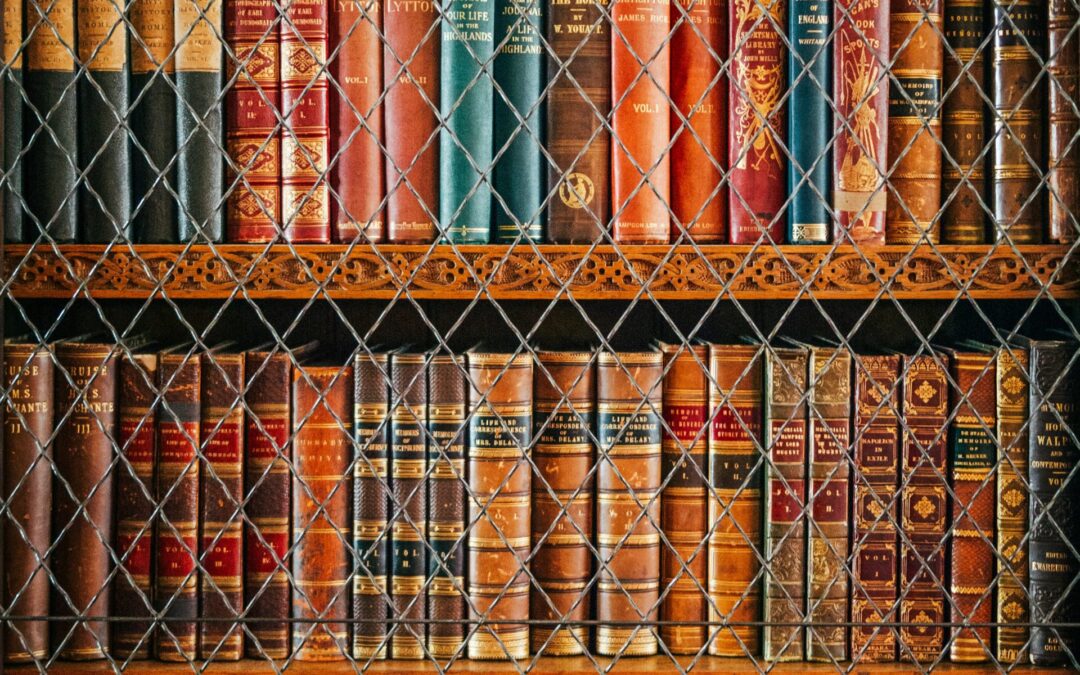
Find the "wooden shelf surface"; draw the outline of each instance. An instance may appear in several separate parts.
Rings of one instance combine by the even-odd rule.
[[[786,299],[811,295],[819,299],[871,299],[881,294],[882,280],[889,280],[892,296],[902,299],[952,299],[965,287],[969,296],[980,299],[1035,298],[1048,283],[1048,293],[1062,299],[1080,297],[1080,253],[1070,255],[1067,245],[1019,246],[1023,261],[1007,246],[948,246],[930,247],[888,246],[866,249],[860,254],[851,247],[807,246],[760,247],[725,245],[694,247],[686,246],[541,246],[537,247],[386,245],[331,245],[273,246],[224,244],[211,246],[119,245],[6,246],[3,261],[10,292],[17,298],[69,298],[79,289],[93,297],[137,299],[164,294],[176,299],[217,299],[238,295],[240,283],[250,299],[309,299],[321,286],[329,297],[344,299],[388,299],[400,295],[405,287],[415,299],[471,299],[482,289],[490,298],[546,300],[572,293],[578,300],[627,300],[641,295],[641,279],[657,299],[711,300],[719,294],[740,299]]]

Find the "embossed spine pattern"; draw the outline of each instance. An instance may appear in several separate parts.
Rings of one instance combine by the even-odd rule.
[[[547,621],[584,621],[592,615],[588,583],[592,578],[592,555],[587,546],[593,532],[594,445],[591,436],[595,421],[595,371],[591,352],[540,352],[534,378],[534,424],[536,440],[533,455],[537,473],[532,488],[532,541],[536,552],[530,566],[535,580],[530,601],[531,619]],[[590,644],[588,625],[560,626],[541,624],[531,627],[532,652],[553,655],[576,655],[584,653]]]
[[[791,107],[800,113],[788,117],[791,158],[788,164],[788,187],[793,195],[788,214],[788,241],[792,243],[825,243],[828,239],[830,227],[829,194],[833,125],[831,101],[832,88],[831,69],[832,46],[829,41],[833,11],[833,0],[790,0],[789,38],[792,46],[789,54],[787,83],[790,88]]]
[[[1080,218],[1080,153],[1075,138],[1080,131],[1080,115],[1077,111],[1080,106],[1080,39],[1075,28],[1080,16],[1080,10],[1072,0],[1049,0],[1047,66],[1049,95],[1048,125],[1049,129],[1048,164],[1049,211],[1048,238],[1050,242],[1063,243],[1075,241],[1080,230],[1077,223]]]
[[[652,655],[658,652],[657,629],[644,623],[658,619],[660,568],[660,499],[661,471],[662,355],[658,352],[599,352],[597,371],[597,439],[600,445],[598,450],[596,547],[605,566],[600,572],[596,597],[596,653],[603,655]]]
[[[3,136],[5,140],[0,158],[0,169],[5,177],[4,185],[0,190],[0,198],[3,202],[3,237],[6,242],[28,241],[29,233],[24,231],[23,192],[23,175],[24,167],[18,159],[24,144],[24,124],[23,94],[26,84],[24,76],[25,52],[22,48],[24,33],[25,2],[6,2],[3,7],[3,35],[0,44],[0,60],[7,66],[0,85],[0,95],[3,101]]]

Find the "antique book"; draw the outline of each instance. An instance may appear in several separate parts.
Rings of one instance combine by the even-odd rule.
[[[577,0],[571,3],[548,5],[547,42],[552,52],[547,61],[548,94],[547,103],[546,148],[552,159],[548,171],[549,190],[559,187],[548,203],[547,241],[558,244],[591,243],[599,238],[610,220],[610,180],[611,138],[603,123],[611,110],[611,46],[610,25],[603,17],[601,6],[590,0]]]
[[[243,398],[245,383],[243,354],[216,351],[201,354],[201,416],[199,437],[201,444],[199,512],[199,556],[203,572],[199,580],[200,619],[212,619],[199,624],[198,649],[199,658],[220,661],[239,660],[243,655],[243,628],[235,622],[244,611],[242,542],[243,536],[243,447],[244,421]]]
[[[1080,370],[1075,363],[1076,343],[1047,340],[1032,342],[1030,354],[1030,380],[1029,469],[1030,489],[1029,590],[1031,601],[1030,661],[1036,665],[1068,665],[1080,649],[1080,635],[1074,628],[1045,626],[1045,624],[1075,624],[1080,618],[1080,592],[1074,580],[1080,572],[1080,563],[1073,552],[1080,543],[1080,520],[1073,509],[1080,496],[1080,484],[1072,474],[1080,459],[1080,449],[1073,436],[1080,425],[1077,404],[1080,399]]]
[[[534,376],[534,423],[536,442],[532,455],[537,471],[532,488],[532,540],[536,552],[529,567],[535,580],[530,601],[531,619],[547,621],[585,621],[592,615],[588,584],[592,577],[592,555],[587,546],[593,531],[594,448],[591,436],[595,421],[595,371],[592,353],[587,351],[541,351]],[[532,653],[559,656],[584,654],[590,645],[588,625],[538,624],[531,629]]]
[[[598,356],[596,379],[598,461],[596,495],[596,546],[603,565],[596,587],[596,653],[606,656],[617,654],[628,656],[653,655],[659,651],[656,628],[647,624],[658,619],[660,572],[660,532],[662,450],[661,429],[663,364],[661,352],[602,352]]]
[[[914,244],[924,241],[936,243],[940,240],[941,179],[942,169],[941,134],[941,88],[943,64],[942,0],[891,0],[890,26],[891,74],[889,81],[888,150],[890,183],[886,211],[886,237],[889,244]]]
[[[1048,4],[1047,43],[1047,69],[1049,93],[1048,123],[1049,137],[1047,161],[1049,197],[1048,241],[1058,243],[1072,242],[1077,239],[1080,216],[1080,152],[1075,139],[1080,130],[1080,68],[1080,39],[1074,30],[1080,18],[1080,10],[1072,0],[1052,0]]]
[[[228,79],[233,82],[226,95],[226,146],[230,159],[227,180],[230,190],[227,197],[228,241],[242,243],[271,242],[279,238],[281,215],[281,139],[278,129],[277,115],[281,104],[281,83],[279,77],[281,45],[277,5],[271,0],[226,0],[224,34],[229,47],[235,55],[235,59],[227,59]]]
[[[302,661],[344,660],[348,653],[348,588],[352,557],[348,549],[351,492],[352,434],[353,367],[304,365],[293,370],[293,402],[292,419],[294,472],[292,478],[292,547],[290,564],[295,590],[292,601],[293,633],[293,658]]]
[[[6,2],[3,7],[3,35],[0,44],[0,62],[5,64],[6,70],[0,84],[0,96],[3,102],[2,126],[4,142],[0,158],[0,169],[5,177],[4,184],[0,191],[3,219],[3,237],[6,242],[25,242],[30,233],[24,232],[24,215],[22,201],[24,160],[19,159],[24,144],[24,104],[22,96],[26,85],[24,77],[25,51],[22,47],[24,36],[24,2]]]
[[[938,659],[945,643],[943,623],[948,619],[944,593],[949,583],[945,562],[948,518],[947,486],[945,482],[948,408],[947,354],[921,354],[914,356],[905,356],[903,364],[902,449],[901,527],[902,533],[899,588],[907,592],[900,595],[900,659],[926,665]]]
[[[382,242],[386,236],[382,205],[385,193],[385,175],[381,145],[383,141],[383,47],[380,35],[383,25],[381,0],[346,0],[330,4],[330,24],[329,47],[338,51],[331,61],[329,156],[332,160],[330,194],[331,234],[334,241],[347,243],[357,240],[360,244]]]
[[[786,48],[780,36],[787,26],[788,0],[731,0],[729,7],[731,73],[729,80],[729,115],[728,161],[730,188],[729,240],[733,243],[754,243],[766,236],[774,243],[783,243],[784,220],[782,212],[787,195],[786,122],[784,103]]]
[[[788,183],[793,193],[787,216],[787,240],[791,243],[824,243],[828,241],[831,222],[829,210],[829,191],[831,163],[831,140],[834,133],[831,100],[832,93],[831,68],[832,46],[828,41],[832,30],[833,0],[790,0],[788,37],[792,46],[788,61],[788,78],[791,108],[800,114],[788,116],[788,137],[790,141],[791,160],[788,165]]]
[[[944,35],[949,48],[944,56],[942,89],[943,93],[942,133],[946,153],[942,168],[942,198],[946,203],[941,229],[943,242],[955,244],[978,244],[986,242],[986,229],[984,149],[987,112],[985,89],[985,58],[990,50],[985,46],[986,30],[983,0],[950,0],[944,4]]]
[[[612,28],[619,33],[612,38],[612,100],[615,107],[611,117],[613,133],[620,141],[613,144],[612,179],[613,240],[621,244],[667,243],[669,239],[670,155],[666,152],[670,137],[670,109],[667,98],[670,81],[670,48],[667,40],[670,23],[670,2],[649,0],[620,0],[611,5]]]
[[[715,523],[708,542],[708,591],[714,607],[709,608],[709,623],[730,623],[717,632],[709,645],[709,654],[721,656],[760,655],[760,630],[751,623],[761,621],[761,599],[760,564],[762,508],[762,476],[760,451],[762,418],[762,351],[757,345],[710,345],[710,370],[714,385],[710,385],[709,402],[711,429],[708,444],[708,466],[710,485],[717,496],[708,495],[708,523]]]
[[[456,655],[463,644],[467,628],[464,623],[466,617],[465,590],[465,461],[467,381],[466,363],[462,355],[432,354],[428,368],[428,461],[430,468],[428,479],[428,541],[432,550],[428,560],[427,619],[448,623],[433,623],[428,625],[427,650],[434,658],[444,660]]]
[[[836,0],[835,27],[833,41],[833,95],[835,107],[835,136],[833,176],[834,241],[859,245],[881,245],[885,243],[886,188],[889,100],[889,81],[882,78],[882,68],[890,61],[889,28],[890,9],[888,2],[861,2],[857,0]]]
[[[996,0],[992,3],[994,28],[991,55],[991,95],[995,108],[993,131],[994,138],[992,180],[995,241],[1007,238],[1018,244],[1042,242],[1045,190],[1040,178],[1043,162],[1045,136],[1043,118],[1044,79],[1041,74],[1046,38],[1046,0]]]
[[[806,470],[808,442],[807,427],[808,374],[813,368],[813,354],[805,348],[770,348],[765,358],[764,393],[764,445],[772,460],[765,470],[766,486],[764,510],[764,557],[770,566],[764,577],[763,605],[766,624],[763,630],[763,655],[767,660],[784,661],[803,660],[806,632],[796,624],[804,620],[807,591],[807,512]]]
[[[456,243],[485,244],[491,241],[491,195],[490,172],[493,156],[492,124],[476,122],[491,119],[494,96],[490,66],[495,44],[495,0],[449,0],[442,10],[440,69],[440,109],[443,122],[439,135],[440,184],[439,189],[439,220],[441,237]]]
[[[494,43],[501,45],[494,58],[493,76],[502,93],[494,96],[493,133],[493,151],[498,158],[494,163],[492,209],[495,241],[502,243],[527,242],[542,243],[544,214],[543,205],[547,193],[546,160],[543,156],[542,144],[546,54],[541,37],[545,31],[544,8],[550,4],[539,0],[496,0]]]
[[[531,471],[527,455],[532,433],[533,364],[531,355],[469,352],[467,356],[469,373],[468,480],[472,495],[468,500],[468,566],[469,622],[483,622],[468,639],[467,654],[470,659],[522,659],[529,654],[529,628],[527,624],[513,622],[529,619],[529,583],[525,561],[530,549]]]
[[[385,172],[387,236],[392,243],[425,243],[436,239],[437,229],[435,219],[438,215],[440,73],[439,69],[440,29],[431,27],[438,21],[439,7],[436,3],[391,2],[381,3],[383,27],[383,72],[385,131]]]
[[[51,541],[52,472],[51,468],[54,415],[54,364],[49,350],[36,344],[5,342],[3,363],[5,390],[10,392],[4,406],[2,497],[8,514],[3,532],[4,562],[0,602],[11,615],[45,616],[49,614],[50,581],[47,569],[39,565],[39,560],[45,560]],[[23,663],[46,660],[49,655],[49,624],[44,621],[20,620],[6,624],[0,658],[6,663]]]
[[[851,561],[852,570],[851,621],[856,624],[851,631],[850,659],[870,663],[890,662],[896,659],[898,628],[886,625],[896,620],[898,553],[896,498],[899,482],[901,356],[895,355],[859,355],[856,361],[853,423],[852,514],[853,519]]]
[[[662,480],[667,481],[661,495],[661,527],[670,544],[661,550],[661,589],[666,591],[660,610],[660,637],[673,654],[697,654],[705,646],[707,631],[707,548],[706,535],[709,529],[707,517],[706,460],[708,437],[708,377],[709,359],[707,345],[664,344],[661,348],[664,360],[663,393]]]

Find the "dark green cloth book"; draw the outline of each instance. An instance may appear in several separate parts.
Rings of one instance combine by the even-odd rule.
[[[833,119],[829,96],[832,78],[830,33],[833,10],[833,0],[791,0],[789,37],[791,41],[788,72],[791,91],[790,109],[798,112],[788,116],[792,160],[788,165],[789,188],[793,195],[788,215],[788,241],[792,243],[827,243],[831,220],[827,205],[830,199],[829,172],[831,167],[830,142],[833,132]]]
[[[15,2],[4,7],[3,40],[0,61],[9,66],[3,77],[0,91],[3,101],[3,152],[0,156],[0,170],[3,174],[2,186],[4,237],[7,242],[18,242],[23,240],[22,178],[22,164],[19,159],[23,142],[23,106],[22,93],[24,85],[23,74],[24,56],[20,49],[23,38],[23,2]]]

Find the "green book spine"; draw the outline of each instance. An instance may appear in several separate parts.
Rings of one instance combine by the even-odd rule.
[[[3,115],[3,130],[4,138],[1,170],[3,177],[2,185],[4,236],[6,242],[23,242],[22,165],[19,156],[23,149],[23,53],[20,49],[24,35],[23,24],[23,2],[6,2],[3,8],[3,39],[0,60],[7,68],[2,79]]]

